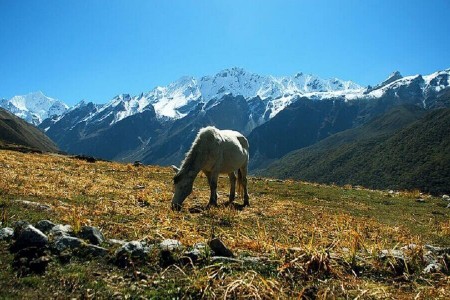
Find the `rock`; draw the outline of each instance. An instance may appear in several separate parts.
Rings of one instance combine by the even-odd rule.
[[[419,198],[415,200],[417,201],[415,202],[424,203],[425,203],[425,199],[421,198]]]
[[[78,238],[69,236],[60,236],[54,240],[53,246],[57,251],[61,252],[67,249],[71,249],[71,250],[82,247],[82,246],[86,244],[84,241]]]
[[[108,244],[113,245],[118,245],[122,246],[128,242],[124,240],[112,239],[108,239],[107,242]]]
[[[228,257],[234,257],[234,255],[231,250],[226,247],[220,239],[216,238],[215,238],[210,241],[209,240],[209,245],[212,251],[214,251],[215,255],[219,256]]]
[[[9,227],[5,227],[0,229],[0,240],[10,241],[13,237],[14,233],[14,231],[13,229]]]
[[[178,240],[172,239],[164,239],[159,245],[160,249],[164,251],[164,250],[171,251],[180,250],[182,249],[182,245]]]
[[[432,252],[432,253],[437,255],[450,254],[450,247],[438,247],[430,245],[426,245],[423,247],[428,250]]]
[[[13,223],[12,226],[14,230],[14,232],[13,239],[17,239],[24,228],[25,228],[29,225],[32,225],[29,222],[25,221],[17,221]]]
[[[42,220],[38,222],[37,222],[35,226],[35,227],[43,232],[43,233],[48,234],[51,229],[55,226],[57,225],[48,220]]]
[[[398,259],[403,260],[405,259],[404,252],[400,250],[382,250],[379,256],[380,258],[384,258],[391,257]]]
[[[450,202],[446,207],[446,208],[450,208]]]
[[[35,202],[24,200],[15,200],[16,203],[19,203],[25,206],[32,208],[34,208],[42,210],[51,210],[52,208],[50,205],[38,203],[39,202]]]
[[[90,244],[86,244],[81,247],[80,253],[83,253],[83,257],[85,255],[97,257],[101,257],[105,256],[110,252],[106,248],[95,245]]]
[[[117,249],[115,254],[116,256],[117,257],[123,254],[128,254],[132,257],[137,258],[145,258],[149,252],[150,252],[153,247],[146,244],[146,242],[134,241],[133,241],[125,243],[121,248]]]
[[[143,166],[143,163],[139,161],[135,161],[133,164],[133,166],[138,167]]]
[[[184,254],[185,256],[190,258],[193,262],[197,261],[203,257],[207,256],[208,252],[207,245],[203,243],[196,243],[191,250],[184,252]]]
[[[130,262],[136,260],[145,261],[149,253],[153,248],[153,246],[148,246],[146,242],[136,241],[132,241],[124,244],[123,246],[116,250],[115,255],[116,264],[122,267],[129,266]]]
[[[83,226],[80,231],[78,235],[80,237],[87,240],[91,243],[95,245],[98,245],[104,242],[105,239],[103,235],[98,228],[90,226]]]
[[[427,274],[430,273],[434,273],[439,272],[443,270],[443,266],[439,263],[432,263],[428,265],[427,265],[423,271],[423,273]]]
[[[450,196],[445,194],[442,196],[442,199],[446,201],[450,201]]]
[[[52,237],[70,236],[74,236],[74,231],[71,225],[65,225],[59,224],[55,226],[50,230],[49,235],[54,236]]]
[[[409,250],[413,250],[418,248],[418,246],[416,244],[412,243],[410,244],[409,244],[400,248],[402,251]]]
[[[48,243],[48,237],[38,229],[31,225],[28,225],[20,231],[17,238],[11,247],[11,250],[15,252],[22,249],[30,247],[45,247]]]

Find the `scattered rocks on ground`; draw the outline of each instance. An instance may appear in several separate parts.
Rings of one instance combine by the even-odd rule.
[[[105,239],[103,235],[98,228],[90,226],[83,226],[78,234],[79,237],[83,239],[88,240],[91,244],[98,245],[102,244],[103,243]]]
[[[208,243],[211,249],[214,253],[217,256],[230,257],[234,257],[234,255],[231,250],[226,247],[220,239],[216,238],[213,239],[208,242],[210,243]]]
[[[37,222],[35,226],[35,227],[43,232],[43,233],[48,234],[52,228],[56,226],[57,225],[48,220],[42,220],[38,222]]]
[[[10,241],[13,237],[14,233],[14,231],[13,229],[9,227],[5,227],[0,229],[0,240]]]

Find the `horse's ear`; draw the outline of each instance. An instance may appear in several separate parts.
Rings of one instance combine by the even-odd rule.
[[[173,165],[171,166],[175,173],[178,173],[180,170],[180,168],[176,167],[178,166]]]

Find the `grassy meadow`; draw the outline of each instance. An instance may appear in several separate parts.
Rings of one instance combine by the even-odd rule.
[[[67,264],[53,259],[44,275],[18,277],[11,265],[13,255],[9,253],[7,243],[0,240],[0,299],[47,298],[65,299],[69,298],[92,299],[112,298],[121,299],[158,298],[232,299],[237,298],[265,299],[312,298],[326,299],[347,298],[370,299],[411,299],[450,298],[450,279],[448,271],[429,274],[423,274],[423,245],[450,246],[450,210],[442,199],[424,195],[417,191],[388,192],[349,186],[341,187],[302,182],[249,177],[250,206],[241,210],[223,206],[207,210],[195,209],[208,204],[209,190],[204,176],[198,176],[192,193],[185,202],[181,212],[171,212],[170,207],[173,171],[170,167],[142,166],[99,161],[92,163],[60,155],[32,154],[0,150],[0,214],[1,227],[10,226],[14,221],[25,220],[31,223],[44,219],[71,225],[76,231],[83,225],[98,226],[107,238],[156,241],[171,238],[179,240],[187,249],[196,243],[207,243],[213,236],[218,237],[236,254],[236,261],[217,261],[208,259],[196,264],[176,264],[162,267],[156,258],[151,258],[145,263],[126,268],[119,268],[106,258],[87,260],[74,258]],[[392,258],[380,259],[380,251],[398,249],[411,244],[419,246],[408,250],[408,262],[403,265]],[[219,181],[219,203],[224,203],[228,197],[228,178],[221,177]],[[16,200],[26,200],[48,205],[52,209],[46,210],[26,205]],[[239,258],[254,257],[265,263],[252,263]],[[425,202],[416,201],[420,196]]]

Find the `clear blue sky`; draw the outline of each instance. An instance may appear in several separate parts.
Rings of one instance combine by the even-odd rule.
[[[299,71],[315,74],[323,78],[334,77],[351,80],[364,85],[378,83],[394,70],[399,70],[403,75],[426,74],[450,67],[450,0],[414,1],[361,0],[261,1],[163,0],[159,1],[141,0],[41,0],[0,0],[0,98],[6,98],[38,90],[72,105],[83,99],[103,104],[119,93],[137,94],[148,91],[158,85],[165,85],[184,75],[199,76],[213,74],[225,68],[236,66],[265,75],[291,75]]]

